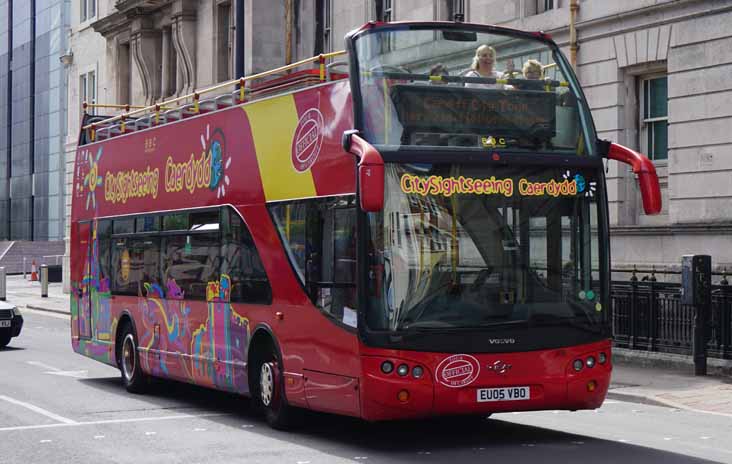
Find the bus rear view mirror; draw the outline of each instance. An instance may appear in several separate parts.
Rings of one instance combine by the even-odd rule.
[[[634,173],[638,176],[644,210],[647,215],[652,215],[659,214],[662,208],[662,204],[660,186],[654,163],[642,154],[618,144],[603,141],[602,145],[606,152],[607,158],[619,161],[631,166]]]
[[[374,147],[358,135],[358,131],[352,130],[343,132],[343,146],[345,150],[359,158],[358,167],[358,195],[361,209],[366,212],[377,212],[382,210],[384,205],[384,165],[382,157]]]

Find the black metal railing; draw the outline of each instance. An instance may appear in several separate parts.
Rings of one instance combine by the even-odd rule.
[[[670,280],[679,280],[680,272],[676,271],[613,271],[633,273],[629,280],[612,280],[611,285],[611,321],[616,346],[630,349],[692,355],[694,331],[695,307],[681,303],[681,284],[674,282],[657,282],[656,273]],[[713,273],[713,276],[721,276],[721,280],[713,285],[710,312],[709,336],[707,346],[707,356],[717,358],[732,359],[732,288],[726,278],[726,273]],[[637,273],[651,274],[639,280]]]

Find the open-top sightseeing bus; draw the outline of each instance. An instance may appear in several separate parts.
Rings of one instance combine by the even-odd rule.
[[[209,89],[218,94],[207,100],[205,92],[112,117],[85,114],[75,165],[71,231],[72,343],[76,352],[120,368],[124,385],[132,392],[143,391],[150,377],[167,378],[251,396],[273,427],[286,427],[301,408],[359,417],[371,421],[444,415],[488,415],[494,412],[552,409],[578,410],[600,407],[607,392],[611,371],[608,217],[603,158],[630,163],[638,176],[647,214],[660,212],[660,193],[654,167],[645,157],[624,147],[597,139],[588,106],[574,74],[554,42],[546,34],[459,23],[370,23],[346,36],[347,53],[325,55]],[[467,73],[478,46],[491,46],[497,72],[488,77]],[[543,74],[537,81],[511,72],[530,59],[540,62]],[[326,62],[347,54],[348,62]],[[315,69],[291,69],[316,62]]]

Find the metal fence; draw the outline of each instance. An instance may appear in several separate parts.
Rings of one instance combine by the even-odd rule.
[[[680,272],[664,271],[666,272],[652,271],[642,280],[638,280],[634,272],[632,277],[626,281],[612,280],[611,285],[611,318],[615,343],[616,346],[630,349],[692,355],[695,308],[681,303],[681,283],[657,282],[654,274],[678,276]],[[732,288],[724,274],[712,274],[723,278],[717,283],[712,285],[712,296],[707,356],[716,358],[732,359]]]

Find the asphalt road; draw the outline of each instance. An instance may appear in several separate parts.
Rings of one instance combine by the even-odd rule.
[[[728,417],[609,400],[600,410],[574,413],[554,411],[495,415],[490,420],[448,419],[378,424],[321,414],[309,414],[306,428],[288,433],[271,430],[248,406],[247,399],[176,383],[158,382],[151,393],[143,396],[128,394],[119,383],[119,371],[73,353],[70,345],[68,317],[24,310],[25,326],[22,334],[0,353],[0,463],[262,463],[304,464],[354,462],[475,463],[665,463],[732,462],[732,420]]]

